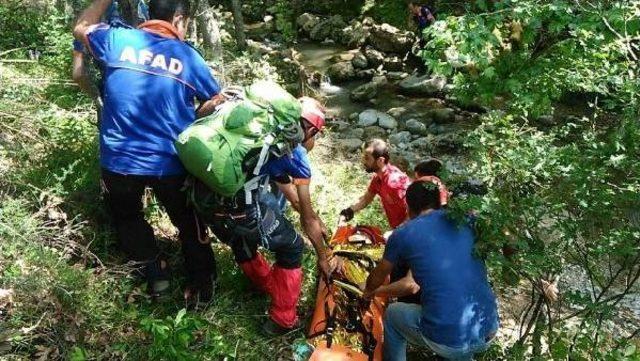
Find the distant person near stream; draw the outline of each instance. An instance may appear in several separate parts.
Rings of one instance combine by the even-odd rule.
[[[420,48],[422,48],[426,45],[426,41],[423,34],[424,30],[435,22],[435,11],[434,6],[420,5],[414,2],[409,2],[408,7],[410,14],[412,17],[413,21],[417,26],[417,33],[420,39]]]

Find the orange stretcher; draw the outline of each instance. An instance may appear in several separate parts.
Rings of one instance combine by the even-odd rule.
[[[372,301],[365,301],[359,298],[357,285],[349,284],[347,278],[338,272],[334,274],[328,282],[322,278],[319,280],[315,307],[307,337],[308,343],[315,347],[309,361],[382,361],[383,332],[383,316],[387,301],[386,297],[375,296]],[[354,239],[359,240],[366,239],[367,247],[384,247],[385,240],[380,230],[373,227],[345,225],[338,228],[329,243],[333,250],[332,254],[353,257],[358,255],[358,251],[339,251],[341,246],[354,244]],[[376,263],[370,259],[369,272]],[[343,337],[341,341],[338,336]]]

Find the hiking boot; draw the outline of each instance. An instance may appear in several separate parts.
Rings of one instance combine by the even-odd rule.
[[[282,336],[291,332],[297,329],[298,325],[297,323],[292,327],[288,328],[280,325],[275,322],[269,317],[262,325],[262,331],[268,336],[274,337],[277,336]]]
[[[148,288],[148,292],[154,300],[155,299],[163,298],[170,292],[170,281],[167,262],[164,260],[159,258],[149,262],[145,267],[144,272],[147,280]]]

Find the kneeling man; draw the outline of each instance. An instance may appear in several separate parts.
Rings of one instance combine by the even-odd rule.
[[[498,316],[496,300],[487,279],[487,272],[482,261],[473,256],[474,234],[470,225],[459,225],[449,219],[441,207],[438,187],[434,182],[416,181],[408,187],[406,197],[410,220],[395,230],[388,241],[383,258],[367,279],[364,297],[371,298],[398,262],[404,262],[408,264],[416,285],[422,292],[420,305],[398,302],[390,305],[385,312],[384,329],[384,360],[405,361],[407,341],[418,346],[428,347],[443,358],[457,360],[471,360],[474,354],[487,349],[498,328]]]

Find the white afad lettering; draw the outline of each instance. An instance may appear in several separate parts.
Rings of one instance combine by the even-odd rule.
[[[153,61],[150,66],[154,68],[160,68],[166,71],[167,70],[167,66],[165,56],[161,54],[158,54],[153,60]]]
[[[127,61],[133,63],[137,63],[135,50],[132,48],[134,47],[126,46],[121,55],[119,60],[122,61]]]
[[[150,62],[154,55],[153,53],[147,50],[141,50],[139,54],[138,60],[138,64],[142,65],[146,65]]]
[[[178,75],[183,72],[184,67],[182,62],[175,58],[169,58],[169,62],[167,64],[167,57],[162,54],[155,54],[148,50],[144,49],[137,52],[133,47],[127,45],[123,50],[120,56],[119,60],[123,62],[127,62],[132,64],[150,66],[148,67],[162,69],[174,75]]]
[[[182,62],[177,59],[171,57],[170,61],[168,71],[173,74],[176,75],[180,74],[183,70],[183,66]]]

